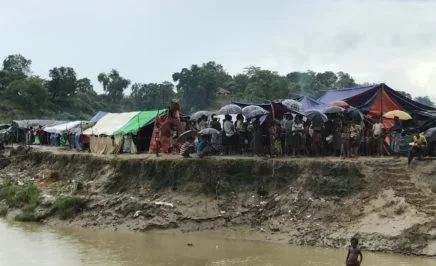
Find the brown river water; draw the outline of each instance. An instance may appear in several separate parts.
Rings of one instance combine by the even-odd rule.
[[[234,240],[212,237],[203,234],[199,235],[186,235],[163,233],[145,233],[119,232],[104,230],[90,230],[67,227],[63,228],[52,228],[29,224],[8,223],[0,219],[0,266],[28,266],[32,265],[45,266],[66,266],[99,265],[110,266],[121,265],[125,266],[148,265],[184,265],[188,266],[213,265],[246,265],[331,266],[344,265],[345,250],[311,248],[244,240]],[[436,266],[436,259],[417,257],[378,254],[365,252],[363,266]]]

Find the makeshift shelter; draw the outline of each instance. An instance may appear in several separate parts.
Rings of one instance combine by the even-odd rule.
[[[101,111],[100,111],[95,115],[95,116],[90,119],[90,122],[96,123],[102,118],[109,113]]]
[[[135,142],[138,136],[144,128],[154,121],[154,118],[165,110],[153,110],[151,111],[120,113],[108,113],[101,118],[93,127],[84,131],[83,134],[90,136],[90,149],[92,153],[107,154],[112,154],[121,152],[136,153],[137,149]],[[149,134],[151,136],[152,127]]]
[[[414,118],[415,122],[419,123],[427,119],[421,114],[424,112],[436,111],[436,109],[412,100],[399,93],[383,83],[374,85],[349,88],[328,91],[317,100],[320,102],[326,104],[335,101],[341,100],[357,108],[365,115],[369,118],[380,117],[386,113],[393,110],[401,110],[407,112]],[[385,126],[389,127],[392,124],[388,121],[385,121]]]
[[[304,109],[306,110],[310,109],[321,110],[325,109],[328,105],[312,98],[307,96],[301,96],[296,99],[296,101],[301,102],[299,103],[303,104]]]
[[[61,124],[66,123],[66,121],[46,120],[39,120],[35,119],[33,120],[13,120],[11,124],[11,140],[17,142],[24,142],[26,139],[27,132],[30,127],[37,128],[40,126],[44,127],[43,128],[57,125]]]

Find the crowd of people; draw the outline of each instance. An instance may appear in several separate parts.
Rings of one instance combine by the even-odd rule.
[[[246,121],[242,115],[237,115],[235,122],[230,115],[226,115],[224,121],[220,122],[215,114],[209,117],[204,116],[197,120],[190,120],[185,127],[185,131],[203,132],[206,128],[212,128],[216,131],[206,131],[208,134],[200,134],[196,137],[192,136],[185,140],[180,151],[183,156],[187,157],[192,153],[198,152],[199,156],[214,155],[244,154],[248,155],[273,157],[288,156],[340,156],[344,158],[356,158],[360,156],[382,156],[386,154],[392,154],[396,156],[400,154],[400,141],[402,132],[404,132],[401,121],[395,116],[392,128],[386,129],[380,118],[375,118],[371,123],[363,119],[350,120],[340,114],[330,117],[326,122],[322,119],[308,119],[298,114],[286,113],[281,120],[275,120],[268,117],[257,117]],[[389,136],[390,147],[385,146],[386,136]],[[422,139],[422,135],[416,134],[415,138]]]

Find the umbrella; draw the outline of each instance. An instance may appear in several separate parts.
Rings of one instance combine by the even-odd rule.
[[[208,111],[198,111],[190,115],[190,118],[196,120],[197,120],[203,116],[204,116],[208,117],[212,115],[212,112]]]
[[[201,135],[211,135],[217,134],[221,133],[217,130],[213,128],[206,128],[202,130],[198,133]]]
[[[303,104],[295,100],[289,99],[285,99],[287,100],[282,101],[282,104],[287,108],[292,111],[293,111],[301,113],[305,110],[304,109]]]
[[[354,121],[359,122],[363,121],[364,117],[362,113],[358,109],[353,107],[349,107],[349,108],[345,110],[345,116],[350,120]]]
[[[182,143],[186,141],[189,137],[191,137],[195,138],[197,134],[197,132],[193,130],[189,130],[184,132],[177,138],[177,142],[180,143]]]
[[[311,120],[311,121],[318,118],[318,117],[321,118],[325,123],[328,119],[327,116],[322,112],[318,110],[314,109],[308,109],[310,110],[306,110],[305,114],[306,114],[307,119]]]
[[[436,140],[436,127],[432,127],[434,128],[427,129],[424,133],[425,138],[426,137],[428,142],[430,142]]]
[[[403,111],[399,110],[392,110],[394,111],[390,111],[384,114],[383,117],[389,119],[395,119],[393,118],[397,117],[401,120],[411,120],[412,118],[409,114]]]
[[[341,107],[335,106],[329,106],[331,107],[327,107],[324,111],[325,114],[335,114],[342,113],[345,109]]]
[[[252,112],[247,113],[245,117],[248,119],[255,118],[255,117],[267,115],[269,112],[263,109],[256,109],[254,110],[250,111]]]
[[[248,106],[247,106],[243,108],[242,109],[242,115],[245,117],[247,117],[248,114],[253,111],[257,110],[261,111],[265,111],[264,109],[259,106],[255,105],[250,105]]]
[[[224,105],[219,111],[219,114],[222,115],[239,114],[243,113],[242,112],[242,108],[235,104]]]
[[[335,106],[345,108],[351,107],[350,106],[347,102],[340,100],[338,101],[334,101],[329,103],[330,108],[331,107]]]

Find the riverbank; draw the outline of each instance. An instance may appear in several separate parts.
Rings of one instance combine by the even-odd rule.
[[[11,151],[8,157],[11,162],[0,171],[2,187],[13,186],[9,191],[16,193],[29,184],[34,184],[40,192],[39,198],[34,206],[20,205],[8,206],[7,216],[10,220],[30,210],[33,219],[49,225],[66,224],[84,227],[139,231],[170,230],[180,232],[207,232],[231,237],[236,232],[243,233],[248,240],[252,238],[299,245],[340,248],[346,246],[350,237],[358,233],[365,250],[436,256],[436,223],[434,216],[436,209],[436,179],[436,162],[428,161],[414,162],[413,167],[409,170],[405,159],[395,160],[391,158],[364,158],[357,160],[342,160],[334,158],[274,159],[231,157],[222,157],[181,159],[177,155],[157,158],[152,155],[134,156],[103,156],[90,154],[20,147]],[[4,199],[1,204],[5,205],[9,202]]]

